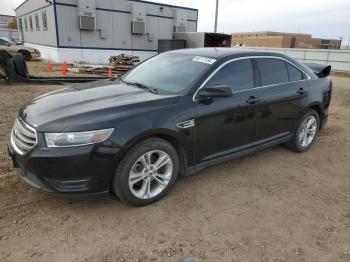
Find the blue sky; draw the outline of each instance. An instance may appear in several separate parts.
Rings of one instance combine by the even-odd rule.
[[[335,38],[339,39],[341,35],[346,45],[350,39],[350,0],[295,0],[291,1],[281,0],[220,0],[219,19],[218,31],[227,33],[249,31],[277,31],[290,32],[311,33],[314,37]],[[167,0],[159,0],[155,2],[171,4],[182,5],[199,9],[199,31],[212,31],[214,22],[215,0],[177,0],[173,1]],[[10,14],[14,14],[13,9],[19,5],[24,0],[0,0],[0,13]]]

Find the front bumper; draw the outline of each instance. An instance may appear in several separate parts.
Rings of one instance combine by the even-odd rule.
[[[105,143],[78,147],[66,148],[49,148],[40,145],[40,143],[27,153],[23,155],[17,153],[12,144],[8,145],[8,150],[13,162],[13,166],[17,169],[19,177],[32,187],[43,192],[72,197],[81,197],[93,195],[108,195],[110,190],[110,185],[118,160],[118,156],[119,148],[109,141],[103,142]]]

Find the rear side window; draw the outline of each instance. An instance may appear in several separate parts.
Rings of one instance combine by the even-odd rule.
[[[231,87],[233,91],[239,91],[249,89],[254,87],[254,79],[253,68],[251,59],[244,59],[242,60],[235,61],[226,65],[217,72],[208,82],[205,86],[225,85]]]
[[[261,85],[263,86],[277,84],[284,83],[288,82],[289,76],[288,78],[288,73],[285,61],[279,59],[269,58],[265,58],[261,59],[257,59],[257,64],[260,70],[261,74],[261,81],[262,81]]]
[[[305,79],[305,77],[304,73],[294,66],[288,63],[286,63],[287,65],[287,67],[289,75],[289,81],[297,81]]]

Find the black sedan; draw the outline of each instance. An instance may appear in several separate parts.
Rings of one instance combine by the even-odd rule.
[[[13,128],[9,145],[9,152],[21,178],[34,187],[45,192],[71,196],[81,196],[114,193],[124,202],[133,205],[145,205],[157,201],[167,193],[175,182],[179,174],[186,176],[193,174],[206,167],[279,144],[283,144],[299,153],[308,150],[314,142],[318,132],[327,122],[332,86],[329,75],[331,67],[316,65],[306,66],[284,55],[267,52],[244,51],[239,49],[223,49],[206,48],[179,50],[161,54],[144,62],[120,78],[100,81],[71,87],[35,98],[21,108]]]

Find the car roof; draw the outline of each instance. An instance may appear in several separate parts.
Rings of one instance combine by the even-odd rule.
[[[196,56],[202,56],[218,60],[232,59],[242,57],[266,56],[275,57],[279,57],[289,61],[293,64],[300,68],[310,76],[315,75],[309,68],[295,60],[290,57],[280,53],[274,52],[270,52],[265,50],[259,51],[253,49],[245,48],[190,48],[188,49],[180,49],[166,52],[172,54],[186,54]]]
[[[235,48],[191,48],[187,49],[180,49],[167,52],[167,53],[182,54],[188,54],[198,56],[203,56],[216,59],[222,59],[220,58],[230,57],[234,55],[239,56],[255,56],[264,55],[275,56],[284,57],[284,56],[278,53],[265,51],[258,51],[249,49]]]

